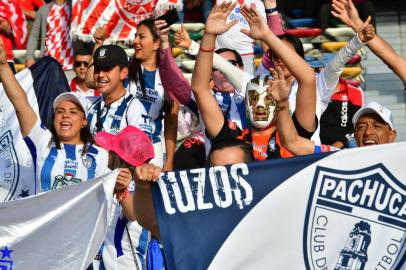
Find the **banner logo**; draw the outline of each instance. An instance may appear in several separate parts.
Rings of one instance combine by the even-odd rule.
[[[137,27],[138,23],[143,20],[155,16],[155,8],[157,4],[158,0],[115,0],[118,12],[121,18],[129,25],[133,27]]]
[[[7,201],[13,198],[15,193],[18,182],[20,169],[18,160],[14,146],[13,142],[13,138],[10,130],[8,130],[0,136],[0,201]]]
[[[342,171],[319,167],[316,171],[306,213],[303,243],[305,263],[307,269],[361,270],[366,269],[397,269],[404,261],[401,255],[405,253],[406,209],[406,186],[399,182],[381,163],[370,167],[355,171]]]

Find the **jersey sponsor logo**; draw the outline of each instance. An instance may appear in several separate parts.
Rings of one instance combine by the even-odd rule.
[[[145,95],[142,91],[140,87],[137,87],[137,91],[135,95],[136,98],[140,100],[149,102],[154,103],[155,103],[159,95],[158,91],[154,90],[155,89],[146,88],[145,91]]]
[[[71,173],[66,173],[63,175],[57,175],[54,180],[52,187],[52,191],[53,189],[57,189],[61,187],[68,186],[74,184],[80,183],[82,182],[81,179],[74,177],[75,176]]]
[[[13,263],[12,256],[11,254],[14,250],[8,248],[8,246],[3,246],[5,247],[0,248],[1,257],[0,258],[0,269],[5,270],[12,270],[13,268]]]
[[[401,252],[405,247],[406,215],[406,187],[399,181],[381,164],[354,171],[343,171],[330,169],[322,167],[317,168],[309,199],[305,221],[303,244],[305,261],[308,269],[360,270],[367,269],[398,269],[402,259]]]
[[[16,152],[14,146],[13,142],[13,138],[10,130],[8,130],[0,136],[0,142],[0,201],[7,201],[13,198],[15,193],[18,182],[20,170],[19,164]]]
[[[183,213],[198,211],[203,211],[207,209],[237,207],[241,209],[251,204],[253,197],[253,190],[250,184],[243,178],[250,173],[247,164],[240,164],[235,164],[230,167],[220,166],[213,167],[207,170],[206,168],[194,169],[189,171],[169,172],[163,175],[161,180],[158,182],[161,191],[166,213],[171,215],[178,212]],[[183,186],[184,193],[179,186]]]

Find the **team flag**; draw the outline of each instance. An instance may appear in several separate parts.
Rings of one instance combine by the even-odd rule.
[[[108,225],[111,221],[111,210],[115,181],[118,174],[118,170],[87,182],[69,186],[23,199],[8,202],[0,203],[0,269],[6,270],[21,269],[41,270],[46,269],[85,269],[93,260],[104,240]]]
[[[95,0],[72,0],[73,9],[72,10],[72,17],[71,30],[73,35],[86,42],[92,41],[92,36],[98,27],[102,26],[106,27],[108,39],[113,42],[120,41],[125,41],[132,40],[136,32],[136,28],[139,22],[145,19],[161,15],[167,10],[172,7],[182,10],[182,0]]]
[[[406,143],[395,143],[383,145],[345,150],[328,154],[323,154],[245,164],[239,164],[165,173],[153,189],[154,201],[159,229],[168,269],[276,269],[319,269],[330,270],[405,269],[406,233],[406,172],[404,164],[406,157]]]
[[[0,202],[7,201],[16,198],[20,198],[35,194],[40,189],[35,180],[34,164],[29,150],[22,137],[17,117],[13,106],[6,95],[2,84],[0,84]],[[52,104],[55,97],[63,92],[69,91],[69,85],[60,64],[54,59],[50,57],[44,57],[29,68],[20,72],[15,76],[27,94],[30,103],[34,110],[41,119],[42,123],[46,124],[50,122],[53,114]]]

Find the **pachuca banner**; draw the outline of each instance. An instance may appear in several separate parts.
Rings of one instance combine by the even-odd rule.
[[[345,150],[338,152],[254,163],[171,172],[163,174],[153,190],[155,209],[166,259],[169,269],[324,269],[329,270],[354,269],[405,269],[406,191],[406,171],[404,167],[406,156],[406,142]]]

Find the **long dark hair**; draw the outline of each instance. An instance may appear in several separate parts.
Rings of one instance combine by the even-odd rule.
[[[88,124],[80,130],[80,140],[84,142],[84,146],[81,155],[82,157],[86,154],[88,150],[89,144],[94,144],[94,140],[92,135],[90,131],[89,122],[88,123]],[[56,130],[54,125],[55,113],[53,113],[52,118],[48,125],[49,125],[49,129],[52,135],[51,139],[50,144],[55,143],[55,145],[57,149],[61,149],[61,143],[57,135]],[[77,105],[80,110],[84,113],[83,111],[79,105]]]
[[[145,96],[145,83],[143,77],[142,69],[141,65],[141,61],[133,57],[129,68],[129,73],[128,75],[130,79],[136,82],[138,81],[140,84],[143,93]],[[147,27],[150,31],[152,35],[153,39],[154,42],[158,40],[159,39],[159,35],[157,34],[157,30],[155,26],[155,20],[153,19],[147,19],[142,21],[138,24],[138,28],[143,25]],[[157,53],[156,58],[157,65],[159,68],[159,48]]]

